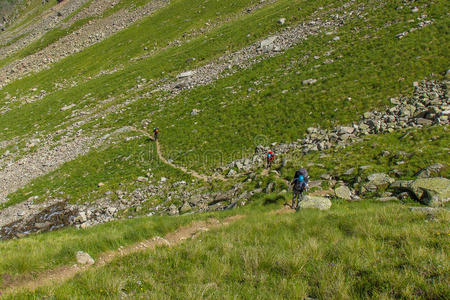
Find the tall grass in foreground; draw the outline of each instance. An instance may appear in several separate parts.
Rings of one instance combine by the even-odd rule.
[[[398,204],[367,203],[335,203],[333,208],[326,212],[307,210],[294,214],[279,214],[255,213],[229,227],[208,233],[201,237],[173,248],[160,247],[156,250],[139,253],[118,259],[106,267],[85,273],[64,284],[40,289],[35,293],[25,292],[12,297],[32,298],[49,297],[59,299],[80,299],[88,297],[99,299],[123,298],[152,299],[302,299],[306,297],[321,299],[384,299],[399,298],[446,299],[450,293],[449,283],[449,213],[444,212],[433,215],[412,212]]]

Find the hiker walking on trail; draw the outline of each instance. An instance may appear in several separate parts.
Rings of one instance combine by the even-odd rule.
[[[273,161],[274,163],[275,157],[275,156],[273,152],[271,151],[270,150],[267,154],[267,168],[271,168]]]
[[[159,132],[159,128],[156,127],[156,129],[155,127],[153,131],[154,135],[154,140],[157,141]]]
[[[291,184],[293,187],[293,196],[291,208],[297,210],[300,202],[302,201],[303,193],[305,191],[308,189],[308,185],[309,179],[306,169],[302,168],[297,171],[296,172],[293,181],[292,180]]]

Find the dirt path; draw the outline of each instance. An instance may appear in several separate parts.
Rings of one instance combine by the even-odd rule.
[[[237,215],[226,218],[221,221],[217,219],[209,219],[205,221],[196,221],[189,225],[181,227],[175,231],[167,234],[164,238],[158,236],[123,248],[101,254],[96,263],[90,266],[85,266],[75,265],[62,267],[42,273],[36,278],[32,278],[28,277],[11,283],[6,283],[5,289],[0,292],[0,295],[5,295],[21,289],[35,290],[40,287],[52,284],[61,283],[72,278],[77,274],[88,270],[103,267],[112,261],[116,258],[145,250],[150,250],[154,249],[158,246],[165,246],[170,247],[175,246],[190,238],[195,238],[200,234],[209,230],[226,226],[244,217],[243,215]]]
[[[197,173],[197,172],[175,164],[169,161],[163,156],[160,145],[158,140],[157,139],[156,144],[157,154],[160,160],[164,163],[170,166],[194,177],[201,180],[208,182],[215,180],[227,181],[227,179],[223,176],[219,174],[215,174],[210,176]],[[129,127],[130,130],[138,132],[145,135],[147,137],[153,141],[155,141],[153,136],[147,132],[143,130],[133,127]]]

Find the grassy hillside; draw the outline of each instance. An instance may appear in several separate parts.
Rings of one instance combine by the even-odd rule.
[[[8,298],[19,297],[27,298],[54,297],[59,299],[93,297],[101,299],[125,297],[158,299],[183,297],[189,299],[208,298],[256,298],[265,299],[293,297],[297,298],[312,297],[318,299],[340,298],[344,299],[445,298],[448,293],[449,268],[448,259],[448,213],[440,213],[431,216],[421,213],[413,213],[398,204],[353,204],[335,203],[335,208],[326,213],[308,210],[295,214],[276,214],[256,211],[225,229],[215,230],[173,248],[162,247],[152,251],[144,251],[117,259],[108,266],[88,271],[64,284],[39,289],[35,292],[25,292],[12,295]],[[57,238],[62,239],[61,232]]]
[[[238,159],[252,157],[257,145],[287,144],[301,140],[311,127],[329,129],[339,125],[353,126],[366,111],[386,111],[392,106],[391,97],[413,97],[414,82],[425,80],[444,81],[449,79],[449,1],[439,0],[424,1],[338,0],[247,0],[231,1],[175,0],[111,36],[40,70],[5,84],[1,74],[0,105],[0,178],[6,199],[0,193],[0,218],[22,221],[29,217],[23,209],[36,209],[56,200],[78,207],[83,212],[95,205],[128,203],[113,216],[121,219],[106,224],[74,222],[78,227],[43,233],[20,232],[19,239],[0,241],[0,297],[7,299],[161,298],[318,299],[446,299],[450,293],[448,204],[423,212],[408,209],[418,205],[411,195],[390,202],[378,203],[378,197],[388,195],[384,187],[363,195],[359,202],[346,202],[331,195],[332,209],[324,211],[305,209],[295,213],[281,207],[292,197],[287,183],[299,166],[307,167],[312,181],[326,178],[310,191],[328,192],[344,183],[356,193],[369,174],[385,173],[395,179],[413,179],[419,170],[436,163],[445,165],[434,175],[449,178],[450,126],[423,118],[428,125],[363,136],[356,143],[304,154],[299,147],[280,155],[271,170],[256,164],[233,177],[220,168]],[[123,10],[139,10],[151,0],[122,0],[93,16],[77,15],[94,2],[88,0],[53,29],[0,61],[0,68],[7,70],[10,64],[46,50],[92,21],[104,20]],[[88,252],[98,263],[63,282],[39,284],[39,279],[59,270],[69,270],[76,262],[75,254],[80,250]],[[6,32],[27,27],[56,4],[56,0],[44,5],[32,0]],[[147,249],[138,245],[159,236],[169,236],[196,224],[202,224],[191,239],[185,235],[171,245]],[[270,36],[278,36],[282,49],[266,51],[257,45]],[[448,84],[442,84],[441,109],[448,110]],[[149,137],[154,126],[161,130],[158,144]],[[446,114],[434,106],[430,111],[413,117]],[[136,247],[143,250],[120,256],[123,247]],[[10,170],[20,184],[5,188],[12,180],[4,170]],[[114,260],[98,264],[109,253],[115,253]],[[182,82],[180,72],[195,71]],[[83,16],[66,28],[63,24],[78,16]],[[20,287],[6,295],[4,291],[10,286]],[[36,290],[23,288],[28,281]],[[8,41],[13,44],[27,33]],[[195,213],[214,209],[223,211]],[[70,152],[83,154],[74,158]]]

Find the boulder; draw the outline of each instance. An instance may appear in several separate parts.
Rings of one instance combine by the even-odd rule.
[[[276,36],[272,36],[268,38],[262,41],[261,40],[260,47],[262,48],[266,48],[272,45],[278,37]]]
[[[274,191],[275,183],[273,182],[272,182],[268,183],[268,184],[264,190],[265,193],[270,193]]]
[[[228,172],[227,177],[233,177],[237,175],[237,172],[234,170],[232,169]]]
[[[186,201],[179,210],[180,213],[183,214],[188,212],[191,211],[192,208],[191,207],[187,201]]]
[[[317,82],[319,80],[315,79],[311,78],[312,79],[307,79],[302,81],[302,84],[305,85],[311,85]]]
[[[416,199],[422,203],[433,206],[438,206],[442,205],[450,200],[450,180],[444,178],[438,177],[433,178],[420,178],[415,180],[409,181],[397,181],[393,183],[391,187],[399,191],[407,191],[412,197]]]
[[[179,212],[177,208],[174,204],[173,204],[169,206],[169,215],[174,216],[179,214]]]
[[[352,195],[351,191],[347,186],[343,185],[335,189],[335,193],[336,197],[342,199],[351,201],[352,199]]]
[[[438,177],[434,178],[424,178],[418,179],[414,181],[410,184],[409,189],[417,198],[420,202],[434,206],[439,206],[449,201],[450,199],[450,180],[443,178]]]
[[[446,168],[446,166],[442,164],[438,163],[431,165],[419,171],[415,176],[415,177],[420,178],[428,178],[437,176],[442,170]]]
[[[95,263],[94,259],[87,253],[82,251],[78,251],[76,255],[77,262],[82,265],[91,265]]]
[[[387,188],[390,184],[394,182],[394,179],[393,179],[386,174],[382,173],[376,173],[368,176],[368,182],[364,185],[362,187],[361,193],[370,192],[375,192],[380,189],[383,188]]]
[[[196,71],[194,71],[190,70],[192,71],[188,71],[178,74],[177,78],[180,79],[184,78],[191,77],[196,74]]]
[[[306,196],[305,195],[300,203],[300,208],[303,209],[308,208],[312,208],[322,210],[327,210],[331,208],[331,201],[327,198],[315,196],[311,196],[307,195]]]
[[[198,115],[201,111],[200,109],[193,109],[190,114],[192,115],[190,116],[194,116]]]

